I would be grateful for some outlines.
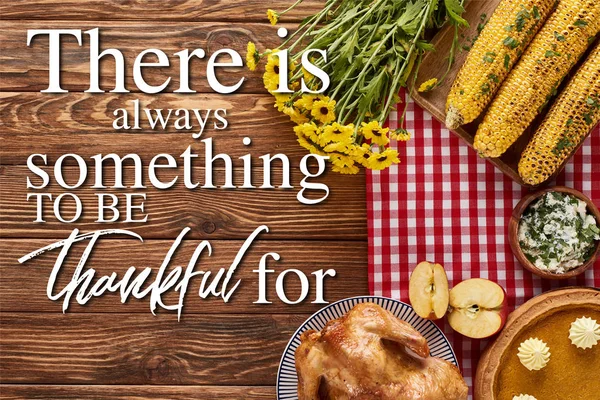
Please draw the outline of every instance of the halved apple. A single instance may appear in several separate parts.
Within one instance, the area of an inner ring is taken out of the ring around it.
[[[507,307],[507,298],[505,290],[499,285],[489,280],[476,278],[464,281],[455,286],[450,292],[450,311],[448,317],[448,321],[451,327],[456,331],[467,337],[478,339],[490,337],[500,331],[505,324],[508,312]]]
[[[449,299],[448,282],[445,270],[442,265],[428,262],[420,262],[410,276],[409,287],[409,297],[413,308],[417,314],[423,318],[434,320],[441,319],[446,313],[448,309]]]

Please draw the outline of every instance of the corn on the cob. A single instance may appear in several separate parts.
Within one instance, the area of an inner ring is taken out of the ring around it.
[[[556,93],[557,88],[566,75],[592,42],[594,37],[600,30],[600,0],[559,0],[557,8],[533,40],[498,92],[476,133],[473,147],[484,157],[498,157],[504,153],[526,129],[545,105]]]
[[[600,120],[600,44],[597,44],[582,66],[571,80],[555,102],[523,153],[518,166],[519,174],[525,183],[531,185],[540,185],[555,173],[560,166],[578,146],[592,129]]]
[[[511,69],[544,22],[553,10],[556,0],[502,0],[485,26],[469,53],[466,60],[456,78],[447,99],[446,110],[446,124],[451,130],[475,120],[487,106],[502,83],[508,75]]]

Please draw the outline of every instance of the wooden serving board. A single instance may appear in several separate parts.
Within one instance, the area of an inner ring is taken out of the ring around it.
[[[487,347],[479,361],[474,382],[474,400],[497,400],[496,390],[498,377],[502,369],[506,364],[506,352],[512,347],[513,343],[529,325],[546,318],[555,313],[573,307],[583,307],[593,309],[600,309],[600,290],[593,288],[564,288],[550,291],[535,297],[518,308],[508,316],[506,325],[498,337]]]
[[[435,118],[444,123],[445,119],[445,110],[446,100],[453,82],[468,54],[468,50],[463,50],[462,45],[472,46],[472,40],[478,36],[478,26],[489,19],[501,0],[472,0],[467,3],[465,14],[463,16],[469,23],[469,27],[461,30],[458,48],[455,55],[455,60],[444,82],[432,92],[419,93],[415,90],[411,95],[417,104],[431,113]],[[454,27],[448,25],[438,32],[432,40],[436,50],[425,55],[417,77],[417,87],[423,82],[434,77],[441,77],[447,68],[447,58],[453,41]],[[522,153],[529,141],[534,130],[540,123],[544,116],[543,112],[531,125],[530,129],[523,134],[501,157],[487,159],[494,165],[513,180],[524,186],[530,186],[523,182],[518,173],[517,167]],[[478,119],[455,130],[454,133],[465,141],[468,145],[472,147],[475,134],[485,112]],[[557,172],[558,174],[570,159],[566,159]],[[577,151],[578,147],[572,154]]]

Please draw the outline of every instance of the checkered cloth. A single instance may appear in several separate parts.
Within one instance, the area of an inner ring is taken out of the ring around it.
[[[540,279],[522,268],[511,252],[507,237],[507,226],[512,210],[527,191],[504,175],[490,163],[482,159],[460,139],[447,130],[444,125],[407,98],[407,110],[405,128],[414,136],[409,142],[396,144],[402,163],[385,171],[373,171],[367,173],[367,193],[369,248],[369,282],[371,294],[390,297],[408,302],[408,288],[410,271],[421,261],[435,261],[445,266],[451,287],[463,280],[478,277],[495,281],[507,290],[511,310],[538,294],[559,286],[600,286],[600,262],[576,279],[560,282]],[[572,187],[585,193],[600,206],[600,128],[596,127],[556,180],[556,184]],[[449,339],[456,353],[467,383],[471,388],[480,352],[488,345],[488,340],[470,340],[454,332],[445,321],[440,326]],[[393,129],[397,128],[398,114],[393,112],[388,125]]]

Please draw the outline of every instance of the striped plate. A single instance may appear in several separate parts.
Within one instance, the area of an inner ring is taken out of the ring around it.
[[[295,350],[300,345],[300,335],[308,329],[321,330],[328,321],[341,317],[358,303],[371,302],[377,304],[392,313],[397,317],[409,323],[426,338],[432,355],[446,360],[458,366],[457,359],[449,342],[442,332],[433,322],[419,317],[408,304],[388,298],[373,296],[359,296],[338,301],[327,306],[314,314],[300,326],[290,340],[280,361],[277,379],[277,400],[297,400],[297,377],[294,359]]]

